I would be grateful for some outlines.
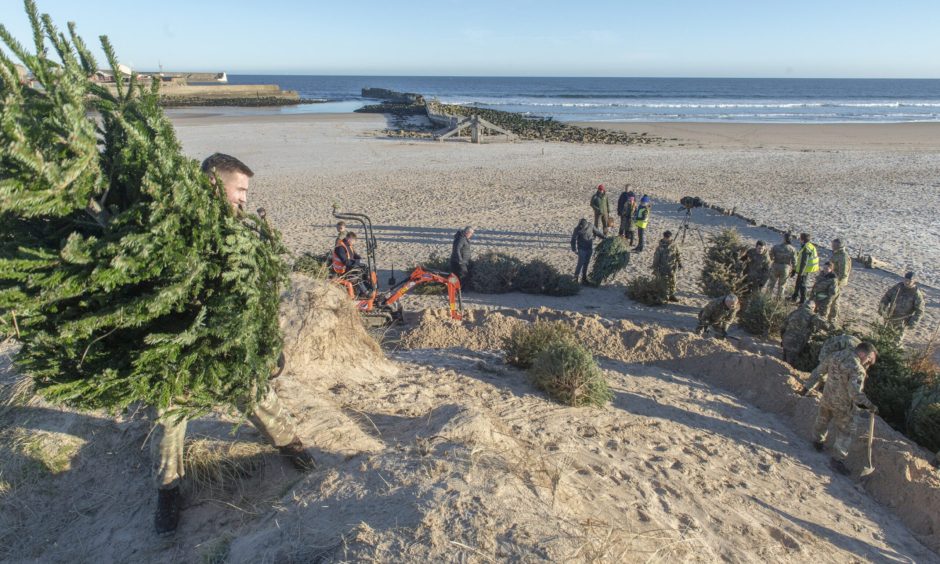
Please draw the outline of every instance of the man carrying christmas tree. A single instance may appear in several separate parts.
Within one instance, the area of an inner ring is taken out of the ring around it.
[[[157,534],[166,535],[175,532],[179,523],[181,504],[180,482],[184,474],[183,455],[187,419],[170,414],[162,410],[152,438],[151,448],[154,476],[158,489],[158,504],[155,516],[155,526]],[[314,467],[314,460],[304,447],[296,432],[294,421],[288,412],[284,409],[272,387],[247,415],[249,419],[268,441],[299,470],[306,471]],[[221,182],[227,201],[237,210],[243,210],[246,204],[249,181],[254,174],[243,162],[231,156],[216,152],[202,163],[202,170],[211,177],[213,183]],[[271,379],[276,378],[284,368],[283,354]]]

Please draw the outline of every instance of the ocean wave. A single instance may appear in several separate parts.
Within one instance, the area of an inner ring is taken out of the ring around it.
[[[579,108],[672,109],[797,109],[824,108],[864,108],[871,109],[886,108],[940,108],[940,102],[845,102],[839,101],[817,102],[782,102],[768,103],[734,102],[697,103],[685,102],[640,102],[636,103],[624,102],[541,102],[519,99],[498,101],[488,100],[445,100],[445,103],[461,105],[475,105],[491,107]]]

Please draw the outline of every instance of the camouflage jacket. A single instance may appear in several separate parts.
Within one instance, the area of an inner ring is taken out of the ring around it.
[[[785,265],[789,265],[792,269],[795,265],[796,250],[792,245],[785,243],[780,243],[771,248],[770,256],[774,264]]]
[[[755,248],[749,248],[746,253],[746,270],[748,278],[757,279],[768,276],[771,264],[769,255],[765,252],[760,252]]]
[[[789,314],[781,330],[782,336],[782,345],[784,349],[791,350],[801,350],[806,344],[814,332],[822,329],[827,326],[826,320],[812,312],[806,307],[801,307]]]
[[[871,405],[870,401],[863,392],[867,374],[853,349],[846,349],[826,357],[818,368],[820,375],[826,376],[826,382],[821,403],[831,409],[842,412],[849,412],[854,411],[856,405]]]
[[[811,291],[811,296],[813,300],[820,302],[830,299],[837,295],[839,291],[836,275],[833,273],[831,274],[820,274],[815,281]]]
[[[854,350],[862,341],[853,335],[847,334],[843,334],[828,338],[823,344],[820,350],[819,357],[819,364],[813,371],[809,379],[806,383],[806,389],[811,390],[821,384],[825,384],[826,376],[821,369],[824,363],[825,359],[834,354],[846,350]]]
[[[668,239],[662,239],[653,256],[652,269],[654,273],[661,275],[668,275],[674,273],[682,267],[681,258],[678,248],[674,240]]]
[[[845,248],[842,248],[833,252],[831,260],[833,264],[833,271],[840,286],[843,286],[847,283],[852,270],[852,260]]]
[[[609,201],[605,192],[595,192],[591,199],[591,208],[605,215],[609,215],[610,213]]]
[[[892,321],[902,322],[909,326],[916,324],[924,313],[924,296],[918,287],[908,288],[904,282],[899,282],[885,293],[879,305],[879,312]]]
[[[731,324],[734,320],[738,312],[738,306],[730,309],[724,304],[724,297],[720,297],[709,301],[701,311],[699,315],[699,319],[700,325],[715,325],[726,326]]]

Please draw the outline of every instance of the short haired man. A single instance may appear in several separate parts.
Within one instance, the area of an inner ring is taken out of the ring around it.
[[[884,294],[879,304],[878,312],[882,315],[887,323],[896,330],[899,342],[903,339],[905,330],[914,326],[922,317],[924,313],[924,295],[917,286],[916,276],[913,271],[909,271],[905,275],[903,280],[892,287]]]
[[[163,535],[172,534],[177,528],[180,516],[181,500],[180,484],[184,474],[183,451],[187,423],[187,419],[160,412],[151,441],[153,472],[158,491],[158,500],[155,521],[156,533]],[[267,395],[254,405],[247,417],[269,442],[299,470],[304,471],[311,469],[314,465],[313,457],[306,450],[297,434],[293,419],[281,404],[274,390],[271,386]],[[254,174],[245,164],[231,156],[217,153],[204,160],[201,170],[211,175],[213,183],[221,181],[227,201],[237,210],[243,210],[246,204],[249,180]],[[276,378],[284,367],[283,355],[278,362],[278,369],[270,378]],[[242,410],[249,408],[246,403]]]
[[[698,315],[698,324],[696,332],[704,336],[709,330],[713,330],[716,334],[718,338],[726,338],[728,329],[735,319],[739,309],[739,298],[734,294],[729,294],[726,296],[716,298],[708,302]]]
[[[337,236],[334,241],[334,248],[340,244],[346,237],[347,232],[346,225],[345,221],[339,221],[336,225]]]
[[[768,287],[768,292],[773,292],[777,297],[781,297],[788,278],[795,267],[796,250],[791,243],[791,234],[786,232],[783,236],[783,241],[772,247],[770,251],[770,258],[772,262],[770,273],[770,279]]]
[[[794,291],[789,300],[802,304],[806,298],[806,288],[808,275],[819,271],[819,261],[818,252],[815,245],[811,242],[811,238],[810,234],[805,232],[800,234],[800,240],[802,244],[796,260],[796,267],[791,276],[796,276],[796,283]]]
[[[676,291],[677,273],[682,267],[681,257],[678,246],[672,236],[672,232],[668,230],[663,233],[664,234],[654,254],[652,265],[653,274],[665,282],[667,292],[666,299],[671,302],[677,302]]]
[[[465,288],[467,285],[471,256],[471,249],[470,240],[475,233],[475,228],[471,226],[467,226],[456,232],[454,238],[452,246],[452,253],[450,259],[450,265],[451,273],[455,274]]]

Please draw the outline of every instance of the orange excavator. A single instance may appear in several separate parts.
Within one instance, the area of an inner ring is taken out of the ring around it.
[[[346,288],[348,294],[367,323],[371,325],[390,325],[403,322],[403,310],[400,300],[412,289],[419,285],[436,283],[446,286],[450,315],[451,319],[462,320],[462,305],[460,279],[451,273],[428,271],[419,266],[402,282],[396,283],[393,274],[389,281],[389,290],[380,293],[378,287],[375,252],[377,246],[371,219],[365,214],[342,212],[334,204],[332,216],[345,222],[349,225],[359,224],[361,234],[358,240],[365,243],[365,254],[359,267],[350,273],[338,275],[331,271],[331,281]]]

